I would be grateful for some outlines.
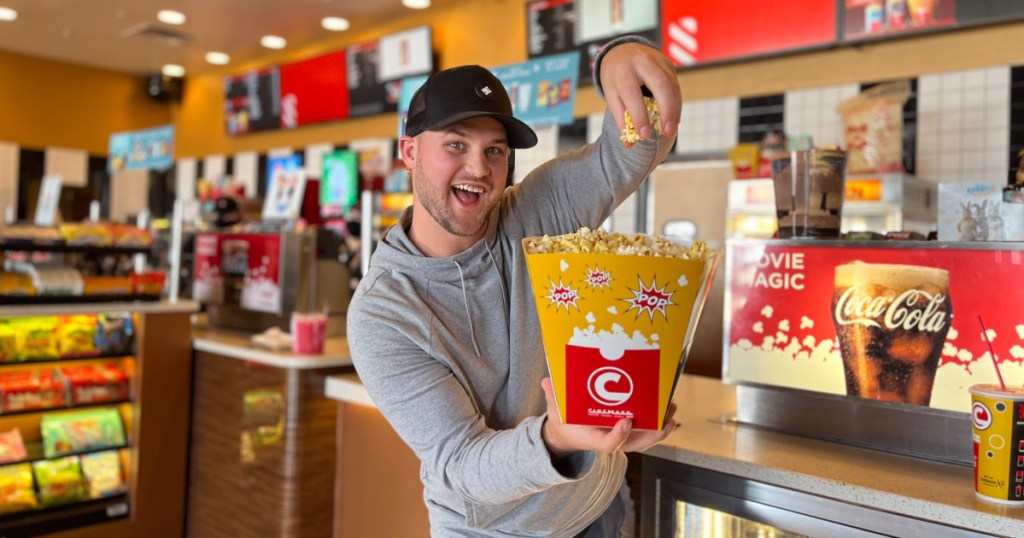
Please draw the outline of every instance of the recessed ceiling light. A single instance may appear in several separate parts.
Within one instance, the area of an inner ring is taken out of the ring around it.
[[[185,74],[185,69],[183,66],[175,64],[164,64],[161,69],[161,73],[169,77],[183,77]]]
[[[18,15],[17,11],[11,8],[0,7],[0,21],[12,21],[16,20]]]
[[[350,28],[350,23],[347,19],[339,17],[324,17],[321,22],[323,28],[332,31],[344,31]]]
[[[264,35],[260,41],[261,45],[267,48],[274,49],[282,49],[286,46],[287,42],[283,37],[272,35]]]
[[[160,10],[157,15],[158,20],[167,24],[176,25],[183,24],[186,20],[186,16],[181,12],[170,10]]]
[[[208,52],[205,56],[206,62],[217,65],[224,65],[230,63],[230,57],[226,53],[220,52]]]
[[[424,9],[430,7],[432,1],[428,0],[402,0],[402,4],[406,7],[412,9]]]

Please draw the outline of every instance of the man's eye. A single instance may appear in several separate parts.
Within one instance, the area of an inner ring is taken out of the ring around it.
[[[491,155],[496,156],[501,156],[506,155],[506,151],[502,148],[498,147],[492,147],[488,149],[488,153]]]
[[[460,150],[464,148],[464,144],[462,142],[458,141],[452,141],[448,143],[449,147],[453,148],[454,149]]]

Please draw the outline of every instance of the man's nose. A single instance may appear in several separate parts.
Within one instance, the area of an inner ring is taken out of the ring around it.
[[[467,155],[464,164],[466,171],[474,177],[479,178],[483,178],[490,175],[490,166],[486,154],[483,152],[472,152]]]

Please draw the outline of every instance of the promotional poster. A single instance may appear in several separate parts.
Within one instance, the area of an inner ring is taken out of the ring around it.
[[[837,243],[819,241],[730,240],[727,245],[726,270],[724,378],[733,384],[746,382],[903,403],[962,412],[970,412],[969,386],[980,383],[997,383],[996,363],[1007,385],[1024,385],[1024,322],[1019,309],[1024,293],[1016,284],[1024,266],[1024,250],[1001,248],[997,242],[975,248],[931,242]]]

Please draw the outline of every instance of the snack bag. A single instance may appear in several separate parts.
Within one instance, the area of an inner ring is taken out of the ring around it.
[[[53,316],[44,316],[42,317],[18,318],[9,321],[10,326],[14,329],[16,337],[16,360],[23,361],[53,359],[58,357],[59,353],[55,331],[58,323],[58,318]]]
[[[2,411],[6,413],[58,408],[66,406],[66,388],[62,379],[51,369],[34,369],[36,370],[10,372],[0,374],[0,403],[2,403]]]
[[[719,257],[699,241],[687,249],[660,237],[608,233],[581,228],[576,234],[525,238],[523,242],[551,378],[561,420],[565,423],[613,427],[620,418],[632,418],[634,428],[648,430],[662,428],[676,382],[682,367]]]
[[[17,342],[16,332],[7,321],[0,320],[0,363],[17,361],[17,352],[16,354]]]
[[[34,475],[39,491],[39,499],[43,505],[59,504],[87,499],[87,494],[78,457],[73,455],[57,459],[35,461],[32,465]]]
[[[123,446],[125,442],[125,434],[120,413],[113,408],[47,414],[42,417],[40,425],[42,435],[44,455],[48,458],[85,451]]]
[[[6,432],[0,432],[0,463],[8,463],[20,461],[25,459],[27,455],[22,436],[19,428],[16,427]]]
[[[849,174],[903,171],[903,124],[902,107],[909,97],[910,86],[908,81],[904,80],[874,86],[839,104],[838,109],[843,118],[844,128],[844,142],[847,148],[848,161],[847,165]]]
[[[95,499],[120,494],[126,492],[126,486],[121,469],[119,453],[115,450],[81,455],[81,466],[87,486],[89,497]]]
[[[56,330],[56,335],[58,342],[60,358],[86,357],[99,355],[99,350],[95,347],[94,339],[97,328],[96,315],[74,315],[72,316],[62,316]]]
[[[12,465],[0,466],[0,513],[15,512],[35,508],[38,503],[33,488],[33,475],[32,466],[28,463],[21,463]]]
[[[130,354],[132,349],[133,329],[133,322],[131,313],[103,313],[97,315],[97,330],[95,334],[95,344],[100,354],[107,356]]]

